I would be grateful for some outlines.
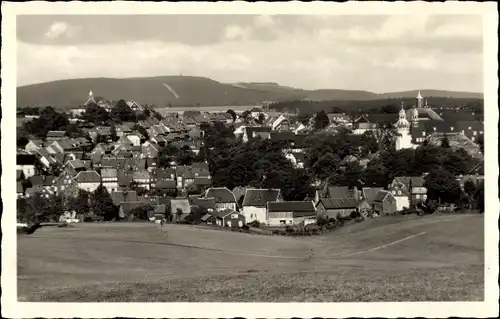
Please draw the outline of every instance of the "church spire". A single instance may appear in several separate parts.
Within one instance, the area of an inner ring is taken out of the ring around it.
[[[417,96],[417,108],[422,108],[423,106],[423,98],[419,89]]]

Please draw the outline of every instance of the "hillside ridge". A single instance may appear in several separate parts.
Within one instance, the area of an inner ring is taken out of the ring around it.
[[[337,100],[366,100],[416,97],[418,89],[398,92],[376,93],[364,90],[325,89],[309,90],[280,85],[273,82],[249,82],[223,83],[206,77],[170,75],[166,76],[120,78],[100,77],[61,80],[21,86],[17,88],[17,107],[34,106],[51,106],[63,108],[77,107],[85,103],[90,90],[96,95],[111,100],[127,99],[136,101],[143,104],[154,105],[158,107],[173,106],[208,106],[253,105],[266,101],[309,100],[314,101]],[[421,89],[421,94],[426,97],[474,98],[483,99],[483,93],[451,91],[428,89]]]

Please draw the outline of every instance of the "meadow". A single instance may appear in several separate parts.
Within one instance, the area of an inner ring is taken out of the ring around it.
[[[198,226],[167,224],[163,233],[158,225],[147,223],[86,223],[64,228],[52,227],[40,228],[35,234],[18,237],[18,301],[113,302],[131,301],[142,302],[158,301],[167,302],[195,301],[216,302],[325,302],[368,301],[479,301],[484,299],[484,215],[463,214],[419,217],[413,216],[384,217],[346,226],[326,235],[305,237],[265,236],[214,230]]]

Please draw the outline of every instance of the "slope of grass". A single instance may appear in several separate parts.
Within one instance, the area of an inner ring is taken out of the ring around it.
[[[301,238],[256,235],[208,230],[198,227],[178,225],[167,225],[168,233],[164,234],[154,224],[140,223],[102,224],[83,224],[70,228],[43,228],[34,235],[18,237],[18,291],[20,300],[81,301],[343,301],[482,300],[484,291],[483,215],[464,215],[420,218],[385,218],[352,225],[326,236]],[[412,235],[418,236],[403,240]],[[341,255],[357,253],[350,256]]]

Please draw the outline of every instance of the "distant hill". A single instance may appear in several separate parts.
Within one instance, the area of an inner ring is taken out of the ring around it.
[[[218,82],[208,78],[188,76],[162,76],[156,77],[118,79],[112,78],[92,78],[63,80],[17,87],[17,107],[34,106],[51,106],[59,108],[75,108],[86,102],[89,90],[92,90],[95,96],[99,96],[114,101],[121,99],[134,100],[142,104],[154,105],[158,107],[173,106],[218,106],[251,105],[260,103],[264,101],[276,101],[299,100],[303,99],[315,101],[330,100],[367,100],[406,97],[415,97],[418,91],[410,91],[378,94],[366,91],[324,89],[326,90],[307,90],[283,86],[276,83],[268,82],[235,83],[231,84]],[[427,90],[422,90],[422,95],[464,98],[482,98],[482,94],[474,93]]]

